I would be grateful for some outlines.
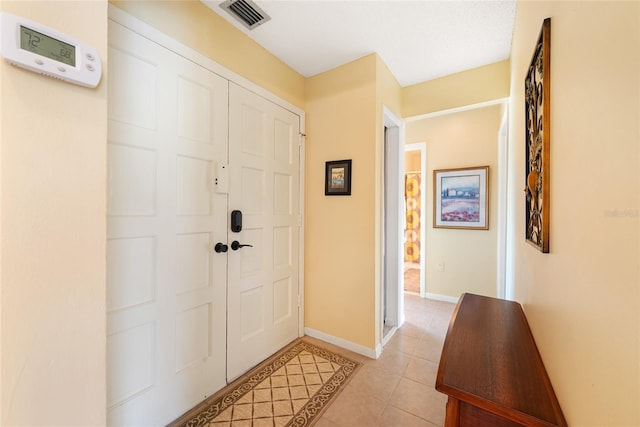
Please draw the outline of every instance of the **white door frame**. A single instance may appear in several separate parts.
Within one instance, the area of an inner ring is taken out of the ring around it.
[[[427,181],[426,177],[427,165],[427,146],[426,142],[417,142],[419,143],[405,144],[405,152],[414,151],[420,151],[420,166],[421,170],[420,187],[421,196],[420,199],[420,295],[422,298],[426,298],[426,208],[426,185]]]
[[[125,12],[116,6],[109,4],[108,9],[109,19],[172,51],[185,58],[224,78],[241,86],[274,103],[292,112],[300,117],[300,131],[302,137],[305,133],[305,111],[283,99],[207,57],[195,50],[172,38],[166,34]],[[300,267],[299,272],[298,290],[299,300],[298,306],[299,326],[299,336],[304,335],[304,243],[301,237],[298,254]],[[304,151],[303,137],[301,138],[300,149],[300,186],[301,190],[299,208],[300,216],[299,229],[300,237],[304,236],[304,194],[303,189],[305,188]]]
[[[508,165],[508,103],[504,102],[504,112],[498,134],[498,210],[497,233],[497,297],[505,299],[513,299],[513,281],[509,279],[512,266],[512,255],[513,251],[508,251],[507,247],[509,243],[507,221],[508,174],[509,170]]]
[[[403,183],[401,179],[404,169],[404,122],[393,114],[389,109],[383,106],[383,127],[380,132],[385,135],[382,148],[383,152],[382,197],[381,227],[383,231],[381,248],[382,270],[380,288],[381,301],[380,308],[380,342],[383,347],[394,333],[404,322],[404,301],[403,297],[404,287],[403,263],[404,253],[403,225],[404,198]],[[384,334],[385,319],[392,328],[388,333]],[[386,320],[385,317],[385,304],[386,306]]]

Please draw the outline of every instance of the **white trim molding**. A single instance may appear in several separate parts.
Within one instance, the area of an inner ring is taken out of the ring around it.
[[[496,105],[502,104],[508,102],[510,98],[500,98],[494,100],[473,104],[449,109],[432,112],[414,116],[406,117],[404,122],[409,122],[431,118],[454,113],[476,109]]]
[[[445,295],[429,293],[426,293],[426,298],[428,299],[456,304],[458,303],[459,297],[453,297]]]
[[[382,352],[382,348],[380,344],[377,345],[375,349],[372,349],[325,333],[311,328],[305,327],[305,334],[311,337],[319,339],[326,342],[373,359],[377,359]]]

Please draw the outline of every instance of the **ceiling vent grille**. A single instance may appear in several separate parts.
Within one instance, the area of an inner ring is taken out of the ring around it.
[[[251,30],[261,25],[271,19],[266,13],[251,0],[227,0],[220,4],[221,8],[229,13],[247,28]]]

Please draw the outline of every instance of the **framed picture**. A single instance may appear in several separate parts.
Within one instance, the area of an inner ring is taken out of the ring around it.
[[[549,17],[544,21],[525,80],[525,186],[525,237],[527,241],[543,253],[549,253],[549,191],[550,165],[549,161],[550,141],[550,41],[551,21]]]
[[[326,162],[325,177],[325,195],[331,196],[336,195],[351,195],[351,185],[352,163],[352,159],[347,160],[331,161]]]
[[[434,170],[434,228],[448,228],[486,230],[489,228],[488,219],[488,196],[489,188],[488,184],[489,166]]]

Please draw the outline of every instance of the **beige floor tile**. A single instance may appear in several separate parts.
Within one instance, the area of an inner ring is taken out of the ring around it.
[[[434,388],[438,367],[438,363],[416,357],[412,357],[406,369],[404,377]]]
[[[412,355],[420,358],[434,362],[439,363],[440,357],[442,350],[443,344],[443,340],[439,337],[430,334],[424,336],[416,346]]]
[[[382,427],[438,427],[441,425],[431,423],[423,419],[396,408],[392,406],[388,406],[383,413],[379,425]]]
[[[372,365],[365,365],[358,371],[349,384],[352,387],[362,392],[367,393],[376,398],[384,401],[388,400],[392,393],[395,389],[401,378],[401,376],[392,373],[386,370],[379,369]]]
[[[434,313],[430,312],[426,310],[416,310],[407,309],[405,312],[405,322],[412,325],[421,326],[427,326],[433,319]]]
[[[437,335],[443,337],[445,336],[449,326],[450,322],[450,318],[446,318],[434,317],[429,325],[429,329],[432,333]]]
[[[353,387],[349,384],[329,407],[323,416],[324,417],[340,426],[367,427],[372,427],[376,426],[384,408],[385,402],[381,400],[377,399],[366,393]]]
[[[384,349],[380,357],[375,360],[369,359],[365,366],[369,365],[373,366],[377,369],[383,369],[396,375],[403,375],[410,359],[410,355],[391,349]]]
[[[392,395],[388,404],[423,419],[436,424],[443,424],[447,397],[445,395],[438,392],[432,387],[404,378],[403,378]]]
[[[340,424],[337,424],[327,418],[323,416],[314,424],[314,427],[341,427]]]
[[[410,427],[416,426],[435,427],[443,425],[447,397],[434,389],[439,360],[448,324],[455,305],[448,303],[429,300],[407,295],[405,299],[405,324],[398,329],[377,360],[365,359],[365,363],[354,376],[348,385],[317,423],[317,427],[362,427],[387,426]]]
[[[395,333],[398,334],[409,337],[420,338],[424,335],[426,328],[427,327],[422,325],[413,323],[408,323],[406,320],[402,327],[399,328]]]
[[[392,349],[398,351],[409,354],[412,354],[415,350],[416,345],[418,344],[421,338],[419,337],[412,337],[401,334],[396,332],[392,338],[388,341],[384,348],[384,350]]]

